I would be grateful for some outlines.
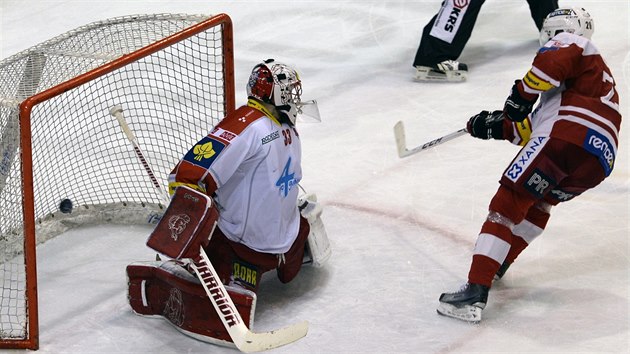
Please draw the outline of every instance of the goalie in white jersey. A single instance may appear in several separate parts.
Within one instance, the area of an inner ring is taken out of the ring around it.
[[[316,108],[316,102],[305,103],[301,101],[301,82],[296,70],[270,59],[254,66],[247,85],[248,102],[229,114],[187,152],[174,168],[169,177],[170,204],[146,244],[171,259],[166,261],[134,262],[127,267],[129,302],[134,312],[144,316],[162,316],[184,333],[200,340],[223,345],[242,344],[242,325],[252,328],[259,284],[263,273],[275,270],[280,281],[286,283],[295,278],[305,262],[320,267],[331,254],[325,229],[320,217],[322,208],[313,194],[298,195],[302,178],[300,137],[295,127],[296,117],[309,104]],[[219,314],[214,306],[221,306]]]
[[[295,127],[296,117],[302,106],[301,97],[302,90],[300,78],[293,68],[270,59],[256,65],[253,69],[247,85],[248,102],[224,118],[209,134],[194,145],[172,171],[169,180],[169,190],[172,194],[176,188],[183,185],[213,197],[219,209],[218,225],[206,249],[210,259],[222,281],[226,284],[237,284],[253,291],[257,290],[261,275],[276,268],[278,277],[283,283],[292,280],[300,270],[310,229],[309,222],[301,215],[297,205],[299,188],[298,184],[302,178],[300,137]],[[319,218],[309,217],[313,221]]]

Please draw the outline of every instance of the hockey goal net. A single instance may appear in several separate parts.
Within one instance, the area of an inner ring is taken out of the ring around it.
[[[234,93],[232,27],[230,18],[224,14],[214,16],[161,14],[117,17],[83,26],[0,61],[0,348],[20,348],[37,349],[39,345],[35,246],[75,226],[96,223],[136,224],[157,222],[167,202],[165,196],[156,186],[118,122],[109,112],[112,107],[121,106],[126,121],[160,185],[166,186],[168,173],[189,147],[205,134],[227,113],[234,110]],[[71,213],[60,213],[59,205],[64,198],[72,201]]]

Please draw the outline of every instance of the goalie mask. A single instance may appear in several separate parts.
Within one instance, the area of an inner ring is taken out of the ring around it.
[[[301,92],[302,94],[301,82],[298,73],[290,67],[284,64],[275,62],[273,59],[268,59],[254,67],[250,76],[247,86],[247,95],[269,104],[274,105],[283,119],[294,125],[301,105]]]
[[[585,9],[577,7],[573,7],[571,8],[562,8],[552,11],[544,20],[540,34],[540,45],[542,46],[559,33],[564,32],[572,33],[591,39],[594,29],[593,19]]]

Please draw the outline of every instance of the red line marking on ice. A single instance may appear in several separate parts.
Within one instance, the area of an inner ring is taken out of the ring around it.
[[[472,237],[476,237],[476,235],[471,235],[470,237],[455,233],[445,228],[413,215],[406,215],[386,210],[347,203],[343,202],[333,201],[325,204],[329,205],[361,212],[376,215],[411,224],[416,225],[436,233],[448,239],[453,242],[469,248],[471,247]]]

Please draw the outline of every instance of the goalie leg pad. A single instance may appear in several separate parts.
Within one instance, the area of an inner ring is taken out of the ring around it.
[[[218,211],[211,198],[204,194],[185,186],[180,186],[176,190],[166,211],[147,241],[147,246],[173,259],[192,258],[198,256],[200,246],[207,246],[218,219]]]
[[[310,226],[310,230],[307,241],[309,256],[310,256],[312,265],[316,267],[322,267],[330,257],[332,252],[329,240],[321,216],[323,209],[322,205],[317,202],[317,198],[315,194],[311,193],[300,197],[298,201],[300,211],[302,215],[308,222]]]
[[[233,346],[231,338],[199,281],[196,276],[183,267],[183,263],[172,261],[158,262],[136,262],[127,266],[128,286],[128,299],[133,311],[137,314],[145,316],[160,316],[167,320],[181,332],[198,340],[215,344],[227,346]],[[253,324],[255,308],[257,298],[254,292],[237,287],[224,286],[246,325],[251,328]]]

